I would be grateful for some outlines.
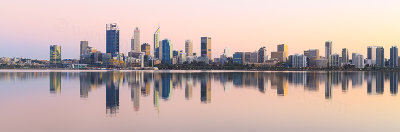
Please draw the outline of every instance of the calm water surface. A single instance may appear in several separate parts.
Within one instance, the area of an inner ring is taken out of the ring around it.
[[[256,72],[190,71],[0,71],[0,132],[8,132],[37,131],[41,132],[54,131],[165,131],[400,131],[400,100],[398,96],[398,88],[399,72]]]

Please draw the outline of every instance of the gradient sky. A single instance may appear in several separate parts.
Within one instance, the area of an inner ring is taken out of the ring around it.
[[[120,30],[120,46],[121,52],[126,53],[130,50],[130,39],[133,35],[133,30],[137,25],[141,30],[141,41],[153,44],[152,35],[160,23],[161,29],[161,39],[167,38],[171,39],[174,49],[184,50],[184,41],[191,38],[194,43],[194,52],[200,53],[200,36],[212,36],[212,57],[218,57],[222,52],[224,47],[229,47],[232,51],[255,51],[262,46],[266,46],[268,51],[276,51],[276,45],[282,43],[289,44],[289,54],[300,53],[307,49],[314,48],[320,49],[320,55],[324,55],[324,41],[333,40],[333,53],[340,53],[341,48],[348,47],[350,52],[357,52],[366,55],[366,47],[370,45],[380,45],[385,47],[385,56],[389,57],[389,46],[400,44],[400,1],[396,0],[268,0],[143,0],[62,0],[6,0],[1,2],[0,15],[0,57],[23,57],[43,59],[49,59],[49,45],[53,44],[62,45],[62,58],[79,58],[79,41],[88,40],[90,45],[104,52],[105,48],[105,24],[110,23],[118,23]]]

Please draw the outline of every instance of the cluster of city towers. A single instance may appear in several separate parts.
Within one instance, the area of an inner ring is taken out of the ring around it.
[[[390,59],[384,59],[384,48],[380,46],[367,46],[367,59],[361,53],[352,53],[351,60],[348,48],[343,48],[341,55],[332,52],[332,41],[325,41],[325,56],[320,56],[319,49],[313,49],[305,50],[303,54],[298,54],[288,55],[288,45],[284,44],[277,45],[277,51],[273,51],[268,56],[266,47],[262,47],[253,52],[235,52],[231,55],[229,48],[225,48],[223,54],[218,58],[211,58],[211,37],[201,37],[201,53],[199,57],[193,51],[193,40],[185,40],[185,50],[174,50],[170,40],[168,39],[160,40],[160,27],[157,28],[153,37],[153,51],[151,51],[151,47],[149,43],[141,43],[140,38],[140,29],[136,26],[131,42],[131,51],[126,55],[120,52],[119,28],[116,23],[106,24],[106,53],[103,53],[90,46],[88,41],[80,41],[80,55],[79,64],[102,66],[107,65],[123,67],[134,67],[153,66],[159,64],[179,64],[197,62],[203,62],[207,64],[223,65],[227,64],[265,66],[282,66],[298,68],[311,67],[345,67],[364,68],[365,66],[376,67],[397,67],[399,62],[398,49],[395,45],[390,48]],[[57,64],[62,63],[61,58],[61,47],[57,45],[50,45],[50,64]]]

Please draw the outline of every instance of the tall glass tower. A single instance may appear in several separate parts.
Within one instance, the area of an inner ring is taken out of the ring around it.
[[[111,23],[106,25],[106,53],[111,53],[111,55],[118,54],[119,52],[119,31],[118,27],[116,23]]]
[[[154,50],[153,48],[154,52],[154,58],[159,58],[159,42],[160,32],[160,28],[159,26],[154,34]]]

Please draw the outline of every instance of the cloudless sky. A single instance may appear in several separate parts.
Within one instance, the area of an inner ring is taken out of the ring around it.
[[[333,40],[333,53],[340,53],[341,49],[346,47],[351,52],[366,54],[366,47],[372,45],[380,45],[385,47],[385,56],[389,57],[389,48],[393,45],[400,45],[400,1],[396,0],[200,0],[83,0],[2,0],[0,11],[0,57],[22,57],[44,59],[49,59],[49,45],[56,44],[62,46],[62,58],[79,58],[79,41],[88,40],[90,45],[105,53],[105,29],[107,23],[117,23],[120,30],[120,52],[127,53],[130,49],[130,40],[133,35],[133,29],[137,26],[141,29],[141,43],[147,42],[153,45],[153,34],[159,24],[161,28],[161,39],[167,38],[171,39],[174,50],[184,50],[184,43],[187,38],[194,41],[194,52],[200,53],[200,36],[207,36],[212,37],[212,57],[219,57],[225,47],[229,47],[231,52],[240,51],[256,51],[262,46],[267,46],[268,52],[276,51],[276,45],[282,43],[289,44],[289,54],[302,53],[304,50],[318,48],[322,57],[324,53],[324,41]]]

